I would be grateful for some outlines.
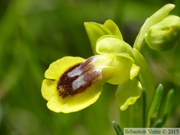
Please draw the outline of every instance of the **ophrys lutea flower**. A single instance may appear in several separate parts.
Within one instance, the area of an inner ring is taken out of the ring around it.
[[[135,68],[132,60],[125,57],[113,55],[96,55],[86,59],[78,57],[64,57],[52,63],[46,71],[45,74],[45,78],[42,84],[42,94],[45,99],[48,100],[47,107],[51,110],[55,112],[59,112],[68,113],[77,111],[81,110],[94,103],[99,97],[102,91],[102,87],[105,82],[109,82],[113,84],[118,84],[122,83],[135,76],[131,71],[138,72],[139,69],[137,67]],[[138,70],[132,70],[132,68],[136,69]]]

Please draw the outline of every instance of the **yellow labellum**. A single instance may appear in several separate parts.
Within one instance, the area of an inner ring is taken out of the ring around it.
[[[76,86],[74,87],[78,87],[80,82],[81,84],[82,82],[81,78],[79,82],[78,83],[78,79],[77,75],[81,73],[81,69],[77,69],[75,68],[71,70],[67,73],[66,72],[74,66],[75,66],[85,61],[85,59],[78,57],[65,57],[63,58],[58,60],[52,63],[46,71],[45,74],[46,79],[43,80],[42,87],[41,91],[43,96],[47,101],[48,99],[47,107],[51,110],[55,112],[59,112],[68,113],[77,111],[81,110],[94,103],[99,97],[102,90],[102,86],[100,83],[92,84],[93,85],[88,84],[86,89],[82,92],[70,94],[69,95],[65,94],[63,95],[60,93],[64,90],[67,94],[68,93],[68,89],[66,90],[65,88],[67,88],[71,86],[76,80],[77,82]],[[74,76],[75,80],[75,81],[69,84],[69,82]],[[63,79],[70,79],[66,81],[68,82],[61,82],[63,77],[65,78]],[[64,89],[60,88],[59,89],[60,82]],[[87,73],[89,72],[85,71],[83,72]],[[67,78],[69,74],[70,78]],[[81,75],[79,75],[83,77],[85,76]],[[87,85],[85,84],[87,83],[83,84],[83,85]],[[64,87],[63,86],[64,83]]]

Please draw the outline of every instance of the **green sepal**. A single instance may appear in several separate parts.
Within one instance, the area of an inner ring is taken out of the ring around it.
[[[97,53],[95,50],[96,46],[96,42],[98,38],[104,35],[107,35],[108,33],[103,27],[103,25],[98,23],[92,22],[86,22],[84,23],[86,31],[90,41],[92,49],[94,54],[98,54]]]
[[[122,40],[123,40],[122,34],[121,33],[118,27],[113,21],[109,19],[110,20],[106,20],[104,24],[101,24],[93,22],[85,22],[84,25],[90,41],[92,49],[95,55],[96,54],[97,54],[95,47],[96,49],[96,43],[98,39],[99,38],[104,35],[113,35]]]
[[[104,29],[106,30],[106,32],[107,30],[110,35],[114,35],[121,39],[122,41],[123,39],[122,35],[117,25],[116,24],[116,23],[109,19],[108,21],[107,19],[103,25]]]

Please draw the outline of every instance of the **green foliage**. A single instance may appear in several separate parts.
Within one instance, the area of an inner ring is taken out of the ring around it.
[[[112,123],[117,135],[123,135],[123,132],[119,125],[114,121]]]
[[[165,102],[163,110],[162,107],[163,103],[162,105],[163,100],[162,100],[164,88],[162,84],[160,84],[156,90],[156,93],[153,100],[150,108],[148,114],[148,121],[147,126],[150,127],[155,127],[155,128],[159,127],[163,127],[163,126],[165,123],[169,115],[173,102],[174,94],[174,90],[170,90],[167,95],[165,99]]]

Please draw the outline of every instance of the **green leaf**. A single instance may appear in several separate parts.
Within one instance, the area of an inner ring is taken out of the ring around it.
[[[0,127],[2,122],[3,116],[3,109],[1,101],[0,102]]]
[[[151,127],[155,128],[159,128],[163,127],[163,122],[161,118],[160,118],[156,120]]]
[[[152,127],[151,126],[154,122],[154,121],[158,119],[160,108],[161,102],[163,95],[163,89],[164,89],[162,84],[160,84],[156,90],[156,94],[155,95],[149,111],[148,114],[148,127]]]
[[[117,135],[123,135],[123,132],[119,125],[119,124],[114,121],[112,123]]]
[[[162,122],[164,125],[170,113],[173,102],[174,96],[174,90],[172,89],[168,92],[165,102],[165,104],[162,117],[163,122]]]

